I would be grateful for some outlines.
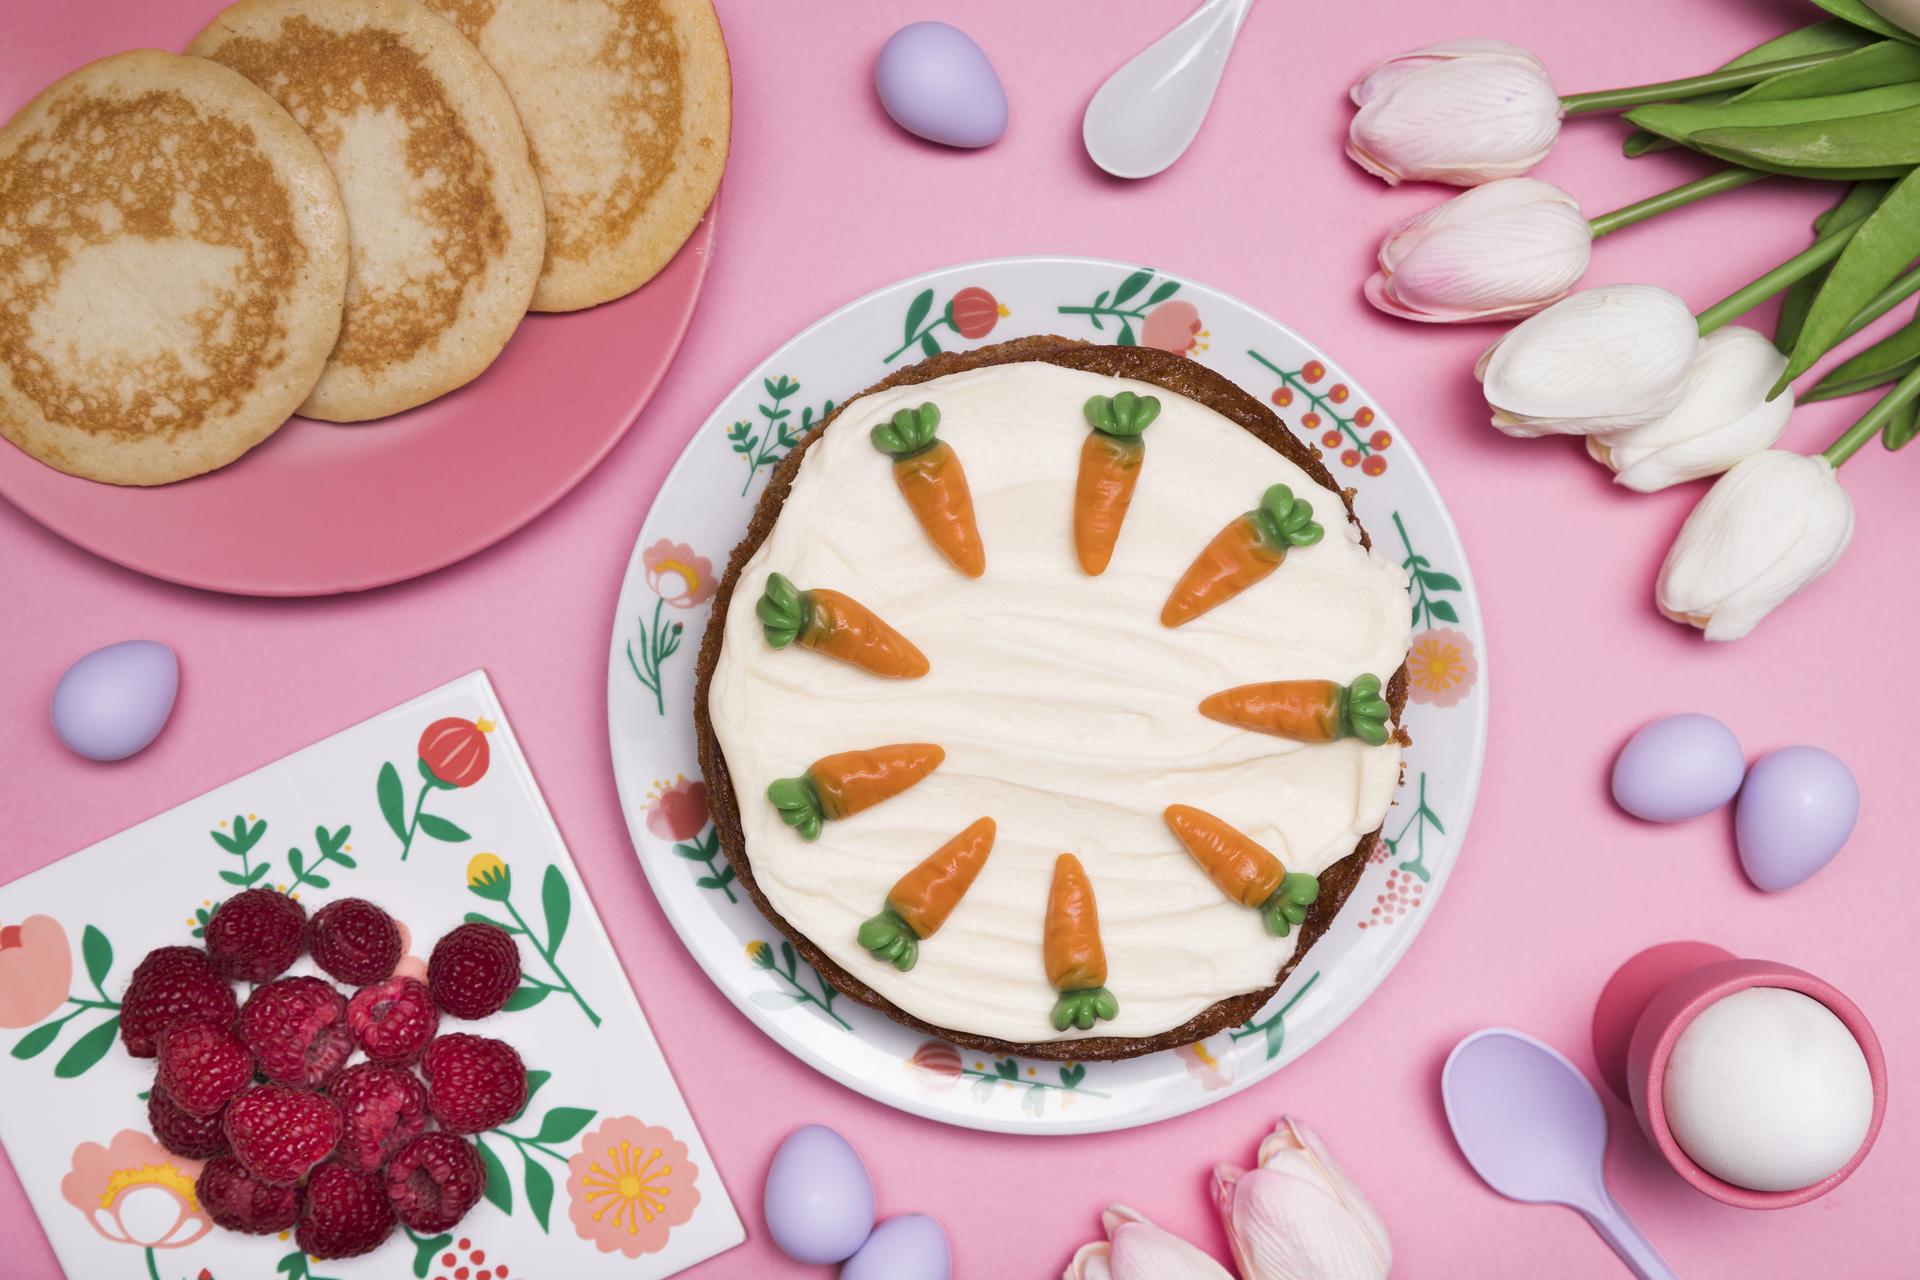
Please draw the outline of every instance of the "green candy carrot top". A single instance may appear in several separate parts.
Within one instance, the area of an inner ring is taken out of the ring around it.
[[[881,913],[863,922],[858,932],[859,943],[878,958],[888,961],[905,973],[917,963],[918,943],[934,934],[945,922],[984,867],[994,842],[997,826],[991,817],[982,817],[973,823],[903,876],[888,893]]]
[[[1186,570],[1164,604],[1160,620],[1166,627],[1177,627],[1228,601],[1277,570],[1291,548],[1314,545],[1324,536],[1323,527],[1313,520],[1313,509],[1306,500],[1295,497],[1288,486],[1278,483],[1265,490],[1257,507],[1242,514],[1219,531]]]
[[[1350,736],[1375,747],[1388,741],[1391,711],[1378,676],[1364,673],[1347,686],[1331,680],[1294,680],[1247,684],[1216,693],[1200,702],[1201,714],[1220,722],[1305,743],[1326,743]]]
[[[1106,986],[1107,964],[1099,929],[1097,909],[1091,882],[1076,856],[1063,853],[1057,857],[1047,905],[1043,938],[1043,959],[1049,983],[1060,994],[1052,1009],[1050,1021],[1057,1031],[1070,1026],[1089,1031],[1098,1021],[1117,1017],[1117,1000]]]
[[[1317,877],[1303,873],[1286,871],[1280,860],[1263,846],[1213,814],[1185,805],[1171,805],[1164,812],[1164,818],[1174,835],[1220,890],[1243,905],[1259,911],[1267,931],[1281,937],[1288,936],[1293,926],[1303,922],[1320,889]]]
[[[1077,557],[1085,573],[1096,576],[1104,572],[1110,561],[1144,461],[1143,433],[1159,414],[1161,404],[1157,398],[1123,391],[1114,396],[1094,396],[1084,404],[1084,415],[1092,429],[1081,450],[1076,486],[1073,527]]]
[[[934,547],[964,575],[978,578],[985,570],[985,553],[966,476],[958,458],[950,446],[935,435],[941,417],[937,405],[928,402],[915,409],[902,409],[869,433],[873,447],[892,458],[895,482]]]
[[[888,678],[917,678],[928,673],[929,663],[918,648],[862,604],[838,592],[823,588],[803,591],[782,574],[771,573],[755,611],[769,645],[777,649],[795,644]]]
[[[908,743],[837,753],[818,759],[800,776],[777,779],[767,787],[768,799],[804,840],[818,839],[824,822],[848,817],[902,792],[928,777],[944,760],[944,749],[934,744]]]

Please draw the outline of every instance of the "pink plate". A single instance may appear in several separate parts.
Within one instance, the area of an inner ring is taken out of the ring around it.
[[[570,315],[530,315],[493,367],[467,387],[421,408],[375,423],[341,427],[297,418],[228,468],[181,483],[150,489],[120,488],[66,476],[0,441],[0,495],[68,540],[129,568],[191,586],[252,595],[301,596],[369,589],[429,572],[479,551],[517,530],[568,493],[623,436],[652,396],[681,343],[705,277],[716,217],[712,208],[677,257],[646,287],[622,300]],[[0,116],[9,117],[47,84],[87,61],[135,47],[179,50],[222,6],[217,0],[0,0],[0,28],[9,32],[7,57],[0,59]]]

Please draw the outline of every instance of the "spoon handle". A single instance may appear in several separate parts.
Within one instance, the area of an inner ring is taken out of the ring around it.
[[[1677,1280],[1675,1273],[1610,1195],[1603,1192],[1604,1198],[1602,1205],[1593,1210],[1581,1210],[1595,1230],[1614,1250],[1640,1280]]]

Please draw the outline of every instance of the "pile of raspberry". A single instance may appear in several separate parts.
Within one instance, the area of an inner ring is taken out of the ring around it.
[[[171,1153],[206,1162],[197,1182],[197,1197],[213,1223],[252,1235],[293,1230],[300,1249],[319,1259],[361,1255],[381,1245],[398,1221],[422,1235],[448,1231],[482,1198],[487,1174],[470,1136],[508,1121],[525,1107],[528,1081],[520,1055],[504,1041],[464,1033],[438,1034],[441,1015],[474,1020],[499,1012],[521,980],[518,951],[507,931],[484,923],[463,923],[434,944],[426,982],[395,974],[403,946],[400,928],[382,908],[359,898],[337,899],[313,914],[288,895],[260,887],[220,903],[204,927],[204,947],[164,946],[142,958],[122,1003],[120,1037],[129,1055],[158,1060],[147,1112],[155,1136]],[[283,976],[304,953],[350,993],[317,976]],[[259,983],[241,1003],[236,981]]]

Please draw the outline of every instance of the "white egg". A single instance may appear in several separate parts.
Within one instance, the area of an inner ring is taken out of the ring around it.
[[[1669,1128],[1678,1144],[1702,1169],[1728,1183],[1758,1191],[1792,1191],[1820,1182],[1846,1165],[1867,1137],[1874,1105],[1872,1081],[1864,1053],[1849,1030],[1825,1005],[1797,991],[1755,986],[1716,1001],[1692,1020],[1677,1040],[1665,1070],[1662,1095]]]

